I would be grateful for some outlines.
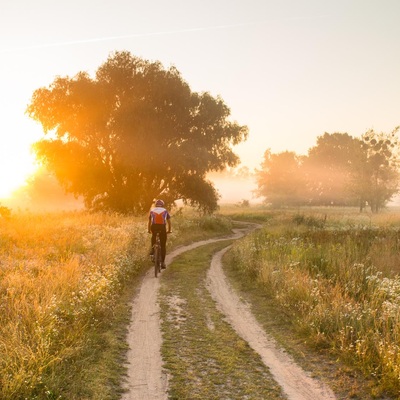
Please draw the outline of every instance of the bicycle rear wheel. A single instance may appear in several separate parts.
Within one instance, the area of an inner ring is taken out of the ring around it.
[[[157,274],[161,272],[161,251],[160,247],[156,245],[155,247],[154,254],[154,259],[155,273],[155,277],[157,277],[159,275]]]

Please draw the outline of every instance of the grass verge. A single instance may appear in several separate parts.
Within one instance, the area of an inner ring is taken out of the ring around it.
[[[363,400],[382,399],[392,399],[376,389],[376,383],[373,379],[369,379],[356,367],[339,360],[328,348],[319,346],[301,333],[292,318],[277,302],[272,293],[268,292],[263,284],[258,282],[251,274],[237,267],[233,260],[231,252],[227,252],[223,259],[223,269],[233,287],[243,299],[251,305],[251,310],[259,322],[270,335],[274,337],[277,341],[296,361],[301,367],[327,383],[335,393],[338,399],[358,399]]]
[[[161,282],[160,301],[163,338],[162,353],[165,364],[164,368],[170,373],[169,394],[170,399],[255,399],[284,399],[279,387],[274,381],[261,359],[224,319],[206,287],[206,275],[213,254],[230,243],[228,242],[219,242],[186,253],[174,261],[167,269]]]

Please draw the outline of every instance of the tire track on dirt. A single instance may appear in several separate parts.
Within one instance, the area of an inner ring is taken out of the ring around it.
[[[127,378],[123,388],[127,391],[122,397],[122,400],[162,400],[167,399],[168,379],[166,372],[162,369],[162,364],[161,349],[162,339],[160,330],[159,305],[157,301],[158,292],[160,287],[159,279],[154,277],[154,269],[151,267],[144,277],[138,293],[133,301],[131,315],[131,320],[127,337],[129,348],[127,356]],[[243,230],[236,230],[234,234],[226,237],[210,239],[197,242],[190,245],[179,247],[166,256],[166,264],[169,265],[174,258],[187,251],[209,244],[219,241],[224,241],[238,238],[244,235]]]
[[[278,384],[279,384],[290,400],[332,400],[337,399],[331,389],[313,378],[295,363],[293,359],[279,347],[273,339],[269,337],[252,314],[249,307],[244,303],[240,299],[230,286],[222,269],[222,256],[228,250],[230,245],[214,255],[212,259],[211,266],[207,274],[207,282],[208,288],[211,294],[230,324],[243,339],[258,353]]]
[[[122,400],[166,400],[168,396],[168,377],[166,371],[162,367],[161,347],[162,341],[160,326],[160,310],[157,299],[160,286],[159,279],[154,278],[154,272],[152,267],[144,277],[138,293],[133,301],[131,319],[127,338],[129,346],[127,357],[127,377],[124,387],[126,393],[122,396]],[[261,357],[266,366],[269,367],[276,380],[280,384],[290,400],[332,400],[336,398],[331,391],[313,379],[294,363],[290,357],[277,347],[273,340],[266,335],[247,307],[230,288],[222,269],[221,263],[222,255],[228,250],[229,246],[214,255],[208,275],[208,286],[211,294],[236,331]],[[183,253],[201,246],[216,242],[236,239],[261,226],[254,224],[246,224],[246,228],[234,230],[234,234],[226,237],[205,240],[177,248],[165,258],[168,266],[174,258]]]

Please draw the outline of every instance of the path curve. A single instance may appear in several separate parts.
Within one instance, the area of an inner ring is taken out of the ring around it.
[[[207,277],[210,292],[237,333],[244,338],[255,351],[259,353],[263,361],[270,369],[276,380],[280,384],[290,400],[332,400],[336,398],[329,388],[324,387],[318,382],[314,380],[293,362],[291,358],[276,346],[272,339],[267,336],[246,306],[231,289],[223,272],[221,264],[222,255],[228,250],[229,246],[214,255]],[[162,341],[159,316],[160,312],[157,298],[160,285],[159,280],[154,278],[154,272],[152,267],[145,276],[132,305],[131,321],[127,338],[129,346],[127,357],[127,378],[124,386],[126,393],[122,396],[122,400],[168,400],[168,377],[166,372],[162,367],[161,347]],[[235,229],[233,235],[216,239],[210,239],[177,248],[166,257],[167,266],[177,256],[198,247],[217,242],[240,238],[250,231],[260,227],[256,224],[245,224],[244,229]]]
[[[160,329],[159,306],[157,298],[160,285],[159,280],[154,277],[154,271],[152,267],[144,277],[138,293],[133,301],[131,315],[131,320],[127,337],[129,348],[127,356],[127,378],[123,388],[127,391],[122,397],[122,400],[162,400],[167,399],[168,379],[166,372],[162,367],[161,347],[162,341]],[[238,231],[232,235],[216,239],[210,239],[197,242],[190,245],[179,247],[166,256],[166,264],[169,265],[175,257],[185,252],[199,247],[219,241],[224,241],[241,237],[245,233]]]
[[[261,357],[263,362],[269,369],[275,380],[286,394],[289,400],[332,400],[337,399],[329,387],[314,379],[307,373],[299,367],[289,355],[279,348],[274,339],[268,336],[253,315],[248,305],[244,303],[232,289],[227,280],[222,268],[222,256],[228,250],[230,245],[214,255],[212,259],[211,266],[207,274],[207,282],[208,288],[211,294],[230,324],[236,331]]]

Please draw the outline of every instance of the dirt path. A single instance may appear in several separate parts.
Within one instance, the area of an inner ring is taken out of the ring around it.
[[[248,306],[244,303],[239,298],[229,285],[222,269],[221,259],[223,255],[229,248],[228,247],[214,255],[207,275],[208,287],[212,296],[231,325],[236,331],[261,357],[264,363],[270,370],[276,381],[281,387],[288,397],[288,399],[299,400],[332,400],[336,398],[332,391],[314,379],[297,365],[290,356],[279,348],[274,340],[265,333],[250,311]]]
[[[209,290],[230,323],[237,332],[255,351],[259,353],[263,361],[270,369],[276,380],[281,386],[290,400],[330,400],[335,398],[332,392],[314,380],[295,364],[289,356],[277,347],[272,339],[267,336],[250,312],[248,308],[231,289],[226,279],[221,266],[221,257],[228,247],[214,256],[207,277]],[[126,386],[127,392],[121,399],[126,400],[150,400],[167,399],[168,383],[168,376],[162,367],[161,348],[162,340],[160,330],[159,308],[157,297],[160,285],[159,280],[154,278],[154,273],[151,268],[146,275],[132,306],[132,314],[128,337],[130,349],[128,353],[128,374]],[[185,252],[204,245],[223,240],[239,238],[248,232],[249,228],[235,230],[234,235],[225,238],[204,240],[187,246],[183,246],[166,256],[166,262],[168,266],[175,257]]]
[[[128,376],[125,388],[127,391],[122,398],[124,400],[156,400],[167,399],[168,378],[165,372],[162,368],[161,347],[162,341],[160,330],[159,307],[157,300],[158,291],[160,286],[159,279],[154,278],[154,270],[151,268],[144,278],[138,294],[134,300],[132,307],[132,315],[127,339],[129,344],[127,372]],[[166,257],[166,264],[169,265],[175,257],[185,252],[201,246],[220,241],[227,240],[227,238],[222,238],[218,239],[211,239],[197,242],[190,245],[177,248]],[[237,232],[228,239],[241,237],[243,233]]]

